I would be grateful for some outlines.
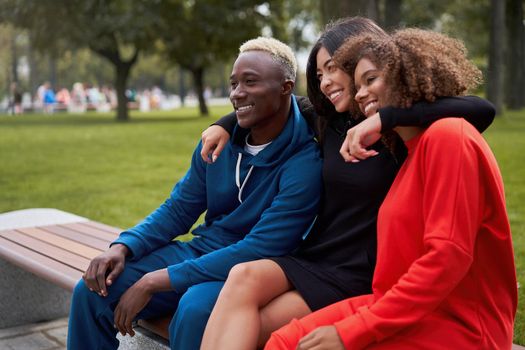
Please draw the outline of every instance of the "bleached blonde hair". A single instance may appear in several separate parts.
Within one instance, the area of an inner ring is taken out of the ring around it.
[[[295,82],[296,79],[297,63],[294,53],[290,47],[277,39],[264,37],[258,37],[250,40],[241,45],[238,52],[243,53],[249,51],[262,51],[270,54],[276,63],[278,63],[283,69],[286,78]]]

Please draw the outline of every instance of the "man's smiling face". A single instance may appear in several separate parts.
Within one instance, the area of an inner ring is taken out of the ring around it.
[[[238,123],[242,128],[249,128],[260,127],[272,122],[273,117],[283,108],[283,84],[285,81],[283,70],[270,54],[262,51],[248,51],[240,54],[235,62],[230,79],[230,99],[236,112]]]

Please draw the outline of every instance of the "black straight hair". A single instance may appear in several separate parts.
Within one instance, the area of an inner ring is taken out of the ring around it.
[[[386,37],[387,33],[371,20],[363,17],[347,17],[330,23],[326,25],[325,29],[313,47],[308,57],[306,71],[308,97],[319,117],[320,122],[319,131],[320,141],[322,142],[326,125],[330,119],[339,116],[344,116],[349,119],[349,112],[338,113],[331,102],[324,95],[320,89],[320,82],[317,76],[317,53],[323,46],[332,57],[339,47],[350,37],[366,33],[374,34]]]

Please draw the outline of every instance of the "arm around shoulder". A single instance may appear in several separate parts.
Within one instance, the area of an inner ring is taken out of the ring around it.
[[[222,117],[218,120],[211,125],[216,125],[221,127],[224,129],[231,135],[237,123],[236,113],[234,111]]]
[[[448,117],[462,117],[474,126],[481,132],[487,129],[493,121],[495,114],[495,107],[488,101],[476,96],[459,96],[455,97],[442,97],[433,102],[429,102],[423,101],[415,103],[412,107],[406,109],[402,108],[390,107],[381,108],[379,112],[382,126],[380,131],[384,132],[390,130],[397,126],[417,126],[426,127],[437,120]]]

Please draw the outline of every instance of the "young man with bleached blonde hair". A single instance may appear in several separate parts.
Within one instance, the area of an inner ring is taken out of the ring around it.
[[[252,51],[268,52],[272,57],[281,67],[284,71],[285,79],[286,79],[296,82],[297,63],[292,49],[288,46],[279,41],[272,38],[258,37],[258,38],[249,40],[239,47],[239,52],[242,53]]]
[[[321,189],[321,161],[313,133],[308,127],[292,94],[297,64],[290,48],[275,39],[258,38],[243,44],[232,70],[230,99],[237,115],[237,126],[221,158],[210,165],[201,159],[201,143],[195,149],[188,172],[175,186],[167,200],[157,209],[136,226],[123,232],[105,253],[93,259],[74,292],[70,316],[68,349],[114,349],[118,347],[117,333],[133,335],[132,321],[141,318],[149,318],[175,312],[169,328],[171,348],[189,350],[199,348],[206,323],[219,293],[231,268],[238,263],[287,254],[295,248],[311,225],[316,213]],[[188,242],[173,240],[178,236],[186,233],[205,210],[205,222],[192,231],[196,238]]]

